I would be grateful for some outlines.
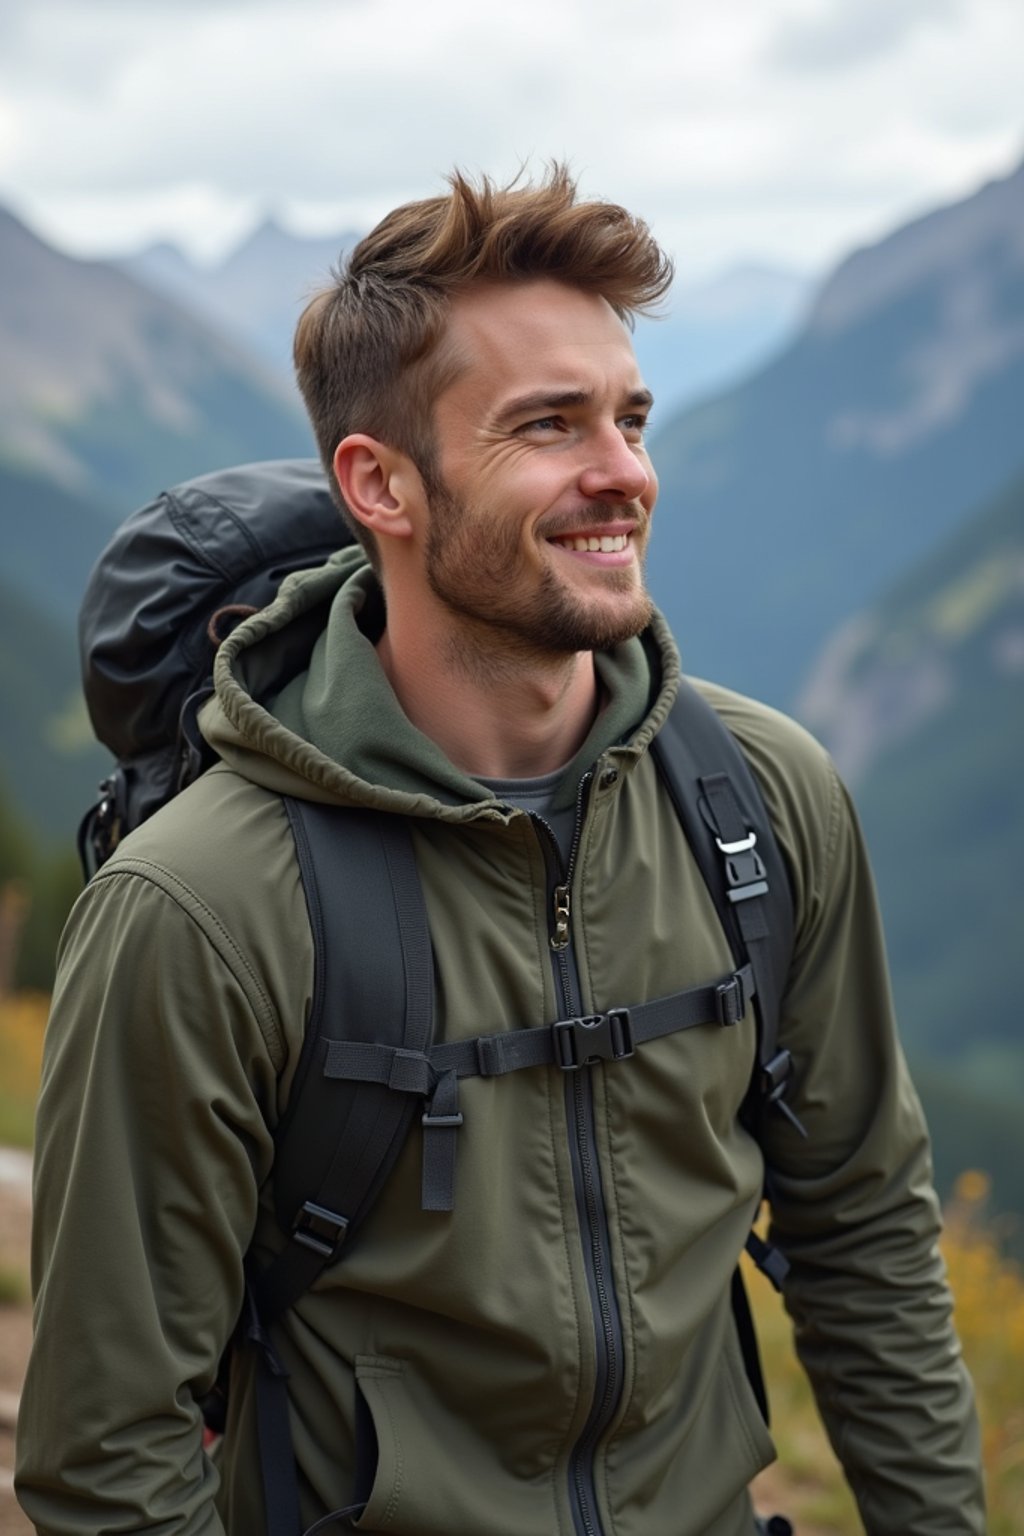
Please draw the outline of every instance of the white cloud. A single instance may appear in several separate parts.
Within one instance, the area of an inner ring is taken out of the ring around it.
[[[1024,52],[1024,9],[1019,0],[736,0],[715,10],[701,0],[654,0],[633,11],[609,0],[524,0],[503,8],[465,0],[292,0],[288,7],[252,0],[133,4],[125,0],[13,0],[0,13],[0,197],[79,250],[99,252],[170,235],[197,251],[216,251],[267,208],[320,230],[366,225],[398,201],[433,192],[452,163],[510,175],[524,158],[569,157],[588,191],[615,198],[645,214],[686,267],[704,269],[750,254],[816,265],[895,218],[1008,167],[1024,147],[1017,61]]]
[[[865,61],[896,51],[920,30],[961,20],[967,0],[818,0],[808,11],[786,18],[769,50],[773,61],[796,70],[843,70],[857,67]]]

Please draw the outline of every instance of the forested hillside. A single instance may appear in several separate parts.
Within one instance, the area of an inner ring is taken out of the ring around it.
[[[1024,1101],[1024,1037],[1018,1011],[1007,1002],[1019,994],[1024,907],[1020,865],[1024,834],[1024,474],[973,516],[910,577],[832,640],[800,702],[803,715],[823,736],[854,783],[882,891],[906,1037],[913,1048],[949,1063],[977,1089]]]
[[[81,695],[72,608],[62,622],[5,579],[0,579],[0,778],[26,824],[27,836],[43,845],[72,847],[75,827],[110,759],[93,740]]]
[[[789,708],[835,625],[874,602],[988,497],[998,493],[1020,467],[1024,360],[1024,166],[1012,176],[902,229],[843,263],[824,287],[805,326],[781,356],[751,380],[661,425],[651,446],[661,479],[652,575],[654,593],[672,621],[689,668]]]

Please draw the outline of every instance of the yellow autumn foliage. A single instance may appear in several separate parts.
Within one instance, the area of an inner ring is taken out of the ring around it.
[[[6,998],[0,997],[0,1144],[27,1146],[31,1144],[34,1108],[40,1075],[43,1036],[49,1000],[41,994],[17,994]]]
[[[989,1536],[1022,1536],[1024,1503],[1024,1273],[1005,1256],[997,1228],[986,1216],[991,1182],[986,1174],[972,1170],[962,1174],[947,1205],[942,1246],[955,1303],[958,1332],[977,1393],[989,1506]],[[748,1288],[754,1311],[772,1407],[772,1430],[781,1462],[764,1479],[772,1493],[783,1487],[787,1501],[783,1510],[807,1536],[859,1536],[863,1528],[815,1410],[810,1390],[792,1347],[790,1326],[777,1295],[751,1270]]]
[[[1004,1257],[997,1233],[985,1218],[989,1187],[988,1176],[972,1170],[961,1176],[947,1209],[944,1251],[955,1301],[958,1330],[977,1391],[990,1496],[990,1536],[1019,1536],[1024,1527],[1024,1273]]]
[[[998,1229],[987,1217],[989,1178],[973,1169],[962,1174],[947,1207],[943,1247],[956,1304],[957,1323],[965,1357],[977,1388],[989,1498],[989,1536],[1021,1536],[1024,1505],[1024,1274],[1004,1254]],[[779,1466],[765,1475],[765,1486],[806,1536],[859,1536],[861,1529],[852,1501],[816,1415],[810,1390],[792,1350],[789,1323],[774,1292],[755,1275],[749,1285],[772,1403],[772,1431],[780,1452]],[[32,1113],[38,1085],[47,1000],[35,994],[0,1000],[0,1143],[30,1144]]]

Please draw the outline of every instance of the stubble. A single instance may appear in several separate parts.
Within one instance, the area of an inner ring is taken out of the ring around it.
[[[430,519],[425,555],[426,574],[432,592],[460,622],[452,634],[449,660],[485,679],[506,679],[528,665],[559,663],[578,652],[607,650],[639,634],[649,623],[654,608],[642,578],[635,568],[606,568],[600,577],[604,591],[632,596],[631,601],[608,605],[597,592],[590,600],[547,564],[525,584],[519,528],[512,524],[490,528],[444,487],[435,487],[430,499]],[[582,509],[576,526],[590,530],[622,518],[623,508],[594,503]],[[641,536],[645,534],[649,514],[641,507],[630,508]],[[553,531],[563,535],[576,531],[570,520]]]

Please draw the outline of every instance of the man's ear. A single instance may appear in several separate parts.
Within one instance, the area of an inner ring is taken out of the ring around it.
[[[342,440],[334,451],[333,468],[340,491],[352,514],[380,539],[395,538],[405,539],[413,536],[417,513],[426,500],[423,484],[418,471],[409,456],[365,434],[351,434]]]

